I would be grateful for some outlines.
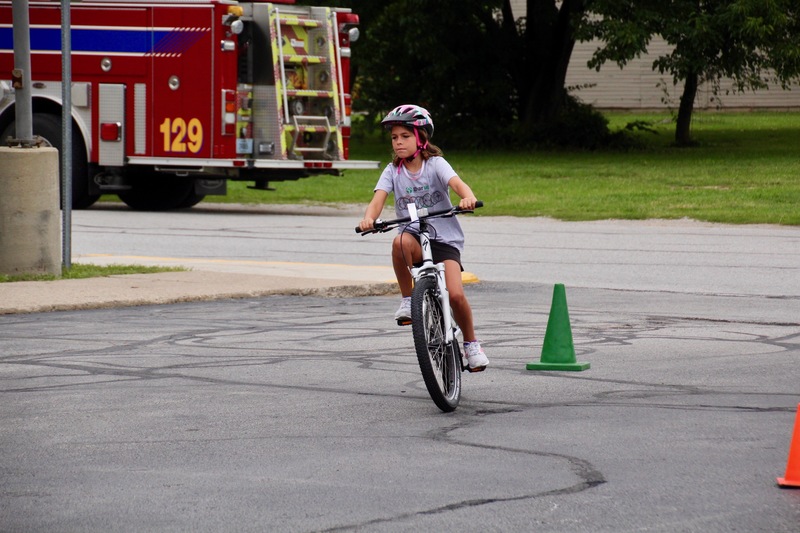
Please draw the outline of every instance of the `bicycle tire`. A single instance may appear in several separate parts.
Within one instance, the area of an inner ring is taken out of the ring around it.
[[[416,282],[412,295],[412,329],[416,353],[426,387],[432,399],[440,410],[447,412],[455,410],[459,402],[461,389],[461,356],[455,339],[450,345],[446,344],[443,313],[438,297],[438,290],[435,278],[423,277]]]

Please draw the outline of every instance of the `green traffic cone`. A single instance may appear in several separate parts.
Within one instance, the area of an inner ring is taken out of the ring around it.
[[[563,284],[556,284],[554,288],[553,299],[542,349],[541,362],[537,363],[529,363],[525,366],[527,370],[581,371],[590,368],[590,362],[577,362],[575,353],[566,300],[565,288]]]

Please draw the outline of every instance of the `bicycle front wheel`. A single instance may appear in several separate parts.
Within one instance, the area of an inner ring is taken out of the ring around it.
[[[446,340],[443,311],[439,300],[436,279],[429,277],[417,279],[412,296],[412,328],[415,347],[422,375],[427,389],[435,404],[444,412],[452,412],[457,406],[460,398],[461,384],[461,368],[460,353],[455,340],[449,345]]]

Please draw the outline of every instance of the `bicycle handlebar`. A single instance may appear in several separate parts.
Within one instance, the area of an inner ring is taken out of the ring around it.
[[[362,231],[359,226],[355,226],[355,232],[364,235],[375,233],[387,232],[404,223],[411,222],[410,216],[397,219],[389,220],[384,221],[380,219],[375,220],[373,229]],[[470,213],[475,210],[462,210],[457,205],[451,208],[430,212],[424,215],[419,215],[418,219],[426,219],[452,216],[464,213]],[[475,209],[483,207],[484,203],[481,201],[476,201]]]

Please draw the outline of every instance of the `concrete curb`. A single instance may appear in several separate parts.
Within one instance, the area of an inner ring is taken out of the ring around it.
[[[149,274],[137,274],[70,280],[0,283],[0,315],[75,310],[81,310],[229,299],[239,299],[278,295],[310,295],[328,297],[355,297],[392,294],[398,292],[396,283],[358,283],[351,280],[330,280],[202,271],[186,271]]]

